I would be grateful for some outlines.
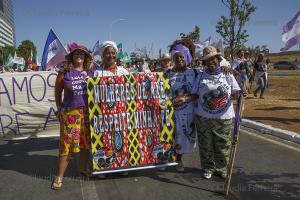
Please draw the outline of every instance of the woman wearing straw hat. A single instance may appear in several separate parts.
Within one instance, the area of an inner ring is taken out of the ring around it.
[[[70,53],[65,58],[64,70],[59,72],[55,84],[55,99],[57,107],[57,111],[56,114],[60,122],[59,158],[58,167],[58,175],[54,180],[52,184],[52,189],[60,189],[62,185],[62,180],[70,159],[72,153],[79,153],[79,162],[80,172],[86,174],[86,170],[88,169],[87,162],[89,146],[89,131],[86,86],[86,80],[87,76],[92,76],[93,72],[91,68],[92,64],[92,57],[91,55],[84,46],[74,43],[69,46]],[[62,93],[64,93],[63,99],[62,97]]]
[[[189,40],[176,40],[170,47],[170,52],[172,56],[174,67],[167,72],[169,76],[171,89],[172,93],[172,100],[175,110],[174,114],[175,124],[175,131],[176,149],[178,166],[177,164],[176,169],[179,173],[184,171],[184,166],[182,160],[182,156],[187,153],[190,153],[195,146],[195,136],[194,113],[194,103],[191,97],[191,93],[193,86],[195,80],[198,73],[195,69],[190,68],[195,52],[195,47],[193,43]]]
[[[198,96],[198,99],[195,107],[196,119],[195,119],[199,144],[200,155],[201,161],[201,165],[204,171],[203,178],[210,179],[213,173],[216,173],[225,179],[230,150],[232,131],[232,119],[235,115],[231,99],[231,95],[241,90],[233,75],[225,75],[220,64],[221,59],[220,55],[214,47],[208,46],[203,51],[203,55],[202,60],[205,67],[204,71],[199,74],[197,78],[193,89],[193,93]]]

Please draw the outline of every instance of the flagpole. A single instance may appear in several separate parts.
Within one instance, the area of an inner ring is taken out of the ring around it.
[[[235,160],[236,153],[239,136],[240,123],[235,123],[236,129],[236,135],[234,132],[234,135],[231,150],[229,162],[227,169],[227,174],[224,185],[224,192],[225,196],[228,196],[229,191],[231,182],[233,168]],[[241,93],[238,99],[237,103],[236,114],[235,118],[239,117],[240,119],[234,119],[239,121],[242,118],[244,103],[244,97],[243,93]],[[246,84],[244,79],[242,84],[243,86],[243,90],[241,91],[246,91]]]

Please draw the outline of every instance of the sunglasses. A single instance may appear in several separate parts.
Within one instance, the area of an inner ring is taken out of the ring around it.
[[[78,56],[84,56],[86,54],[83,52],[74,52],[74,54],[72,55],[76,56],[80,55]]]

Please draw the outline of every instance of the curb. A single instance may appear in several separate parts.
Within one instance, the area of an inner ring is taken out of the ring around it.
[[[261,133],[270,135],[281,138],[282,139],[300,144],[300,133],[298,133],[281,129],[272,127],[271,125],[267,125],[262,123],[246,119],[242,119],[241,126],[256,130],[256,131],[261,132]]]

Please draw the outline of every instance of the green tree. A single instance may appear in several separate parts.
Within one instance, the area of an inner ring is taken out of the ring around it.
[[[193,41],[194,43],[199,42],[200,38],[200,28],[197,26],[196,25],[194,31],[191,32],[187,34],[183,33],[180,33],[181,40],[182,39],[189,39]]]
[[[26,60],[30,57],[31,53],[32,50],[33,58],[33,62],[36,62],[35,58],[37,57],[35,56],[37,52],[36,49],[36,47],[33,42],[29,40],[24,40],[26,41],[22,41],[20,45],[18,47],[18,52],[17,50],[18,57],[22,57]]]
[[[3,65],[7,58],[10,53],[13,57],[14,55],[15,50],[16,52],[16,48],[12,46],[6,46],[4,47],[0,47],[0,65]]]
[[[246,22],[248,22],[252,13],[255,12],[256,8],[250,2],[250,0],[222,0],[222,3],[228,8],[230,12],[230,16],[229,17],[221,16],[221,20],[217,23],[216,28],[216,32],[220,34],[223,39],[225,45],[228,45],[231,59],[231,61],[233,61],[234,55],[236,50],[242,47],[248,40],[249,35],[247,34],[247,30],[244,29]]]

